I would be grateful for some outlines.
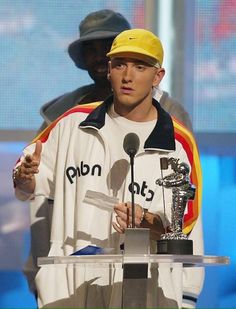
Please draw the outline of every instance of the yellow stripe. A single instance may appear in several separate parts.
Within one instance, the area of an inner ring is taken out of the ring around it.
[[[195,182],[196,180],[195,186],[196,184],[196,193],[197,197],[193,202],[193,207],[195,208],[193,214],[194,218],[193,216],[194,221],[190,223],[186,226],[185,227],[183,231],[187,234],[192,230],[195,224],[199,214],[201,210],[202,192],[202,174],[200,161],[199,154],[196,142],[194,137],[192,133],[185,127],[178,122],[173,119],[174,127],[175,128],[177,133],[181,135],[185,139],[187,143],[190,147],[192,151],[193,161],[193,166],[192,170],[194,174],[194,169],[195,171],[195,175],[193,174],[194,178],[193,181]]]
[[[59,119],[64,117],[65,114],[68,114],[75,109],[81,108],[84,109],[94,109],[102,103],[101,101],[98,101],[94,102],[88,103],[81,105],[77,105],[68,110],[56,119],[50,124],[41,132],[35,137],[31,143],[33,143],[40,139],[40,138],[46,134],[46,132],[51,131],[51,127],[54,126],[55,123],[58,122]]]

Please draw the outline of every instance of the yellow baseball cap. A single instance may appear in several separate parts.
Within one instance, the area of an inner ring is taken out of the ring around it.
[[[158,67],[162,65],[164,53],[163,49],[162,44],[159,38],[151,32],[147,30],[143,29],[133,29],[129,30],[126,30],[120,33],[114,40],[109,53],[106,55],[111,58],[125,56],[134,56],[134,57],[145,61],[154,66]]]

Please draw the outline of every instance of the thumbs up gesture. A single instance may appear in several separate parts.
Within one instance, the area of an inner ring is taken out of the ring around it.
[[[35,186],[35,176],[33,176],[39,172],[40,159],[41,160],[42,145],[41,141],[38,140],[36,143],[34,153],[30,155],[26,155],[22,162],[21,163],[13,172],[13,178],[15,186],[16,187],[17,187],[22,191],[29,193],[33,193]]]

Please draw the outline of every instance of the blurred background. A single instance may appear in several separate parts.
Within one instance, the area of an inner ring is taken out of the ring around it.
[[[206,255],[225,255],[231,258],[230,266],[206,267],[206,278],[203,291],[198,302],[198,308],[236,308],[236,243],[234,239],[236,232],[236,211],[235,207],[236,189],[236,6],[236,0],[128,0],[85,0],[14,0],[0,0],[0,173],[1,177],[0,208],[0,308],[36,308],[34,297],[29,291],[22,269],[29,250],[30,235],[29,230],[29,208],[27,204],[17,201],[14,197],[11,178],[11,170],[22,149],[34,136],[42,121],[39,111],[41,105],[62,94],[90,82],[90,79],[85,71],[77,69],[67,54],[67,45],[78,37],[78,25],[87,14],[95,10],[107,8],[120,12],[128,19],[133,27],[146,28],[156,33],[162,40],[165,51],[164,66],[167,72],[161,87],[182,103],[191,116],[194,132],[198,142],[203,171],[203,202],[202,206],[205,249]]]

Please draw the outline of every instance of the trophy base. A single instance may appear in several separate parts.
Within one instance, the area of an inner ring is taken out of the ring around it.
[[[193,242],[192,240],[184,239],[164,239],[157,241],[157,254],[171,254],[188,255],[192,255],[193,253]]]

